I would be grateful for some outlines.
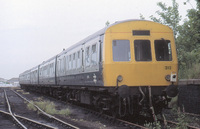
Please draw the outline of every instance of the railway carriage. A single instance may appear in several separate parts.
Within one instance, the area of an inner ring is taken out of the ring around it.
[[[29,75],[30,73],[30,83],[33,85],[37,85],[38,83],[38,77],[39,79],[38,72],[38,66],[35,67],[31,69]]]
[[[19,77],[19,84],[22,85],[27,85],[31,84],[31,77],[30,79],[31,74],[30,76],[31,70],[26,70],[26,71],[20,74]]]
[[[56,78],[55,80],[56,74],[55,76],[56,72],[56,59],[57,57],[56,56],[49,59],[50,60],[45,61],[41,64],[38,67],[38,85],[45,86],[43,85],[55,86],[56,84]]]
[[[20,73],[20,85],[24,88],[33,90],[38,89],[42,92],[46,93],[64,100],[72,101],[92,105],[101,111],[106,111],[110,112],[114,115],[124,116],[129,115],[138,115],[138,113],[145,112],[156,114],[161,113],[162,109],[168,107],[168,103],[172,97],[176,96],[178,92],[177,87],[177,81],[178,65],[174,37],[172,29],[167,26],[154,22],[142,20],[129,20],[125,21],[117,22],[101,30],[86,38],[47,61],[34,68],[38,68],[38,83],[22,83],[29,72]]]

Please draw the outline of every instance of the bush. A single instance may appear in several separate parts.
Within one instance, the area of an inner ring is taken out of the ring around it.
[[[199,79],[200,77],[200,64],[198,63],[194,63],[188,68],[185,66],[184,65],[180,66],[179,71],[179,78],[184,79]]]

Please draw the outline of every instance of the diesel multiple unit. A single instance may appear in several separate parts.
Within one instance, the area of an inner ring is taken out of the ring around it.
[[[22,88],[38,91],[67,101],[73,101],[94,106],[101,111],[106,111],[115,115],[121,116],[130,115],[137,115],[142,112],[146,112],[156,114],[161,113],[162,109],[167,108],[172,96],[176,96],[178,92],[177,87],[177,81],[178,65],[173,31],[167,26],[154,22],[142,20],[128,20],[115,23],[106,27],[84,39],[73,46],[63,51],[59,54],[47,60],[35,67],[24,72],[19,76],[20,80],[20,84]]]

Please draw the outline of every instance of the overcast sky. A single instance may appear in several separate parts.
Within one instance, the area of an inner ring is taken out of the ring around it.
[[[91,34],[105,27],[105,23],[108,21],[111,23],[118,21],[129,19],[139,19],[141,13],[147,20],[150,15],[155,15],[155,11],[160,10],[156,3],[160,1],[164,2],[168,5],[171,5],[171,0],[102,0],[0,0],[0,77],[2,78],[9,79],[13,77],[18,77],[20,73],[37,65],[57,54],[61,52],[63,48],[67,48]],[[197,6],[195,0],[190,0],[191,5],[189,4],[185,5],[182,3],[188,0],[177,0],[179,4],[179,9],[182,16],[185,17],[187,9],[190,9]]]

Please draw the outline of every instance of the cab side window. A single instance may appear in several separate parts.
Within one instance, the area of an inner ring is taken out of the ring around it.
[[[154,42],[155,48],[156,60],[159,61],[172,61],[172,57],[171,44],[169,40],[164,40],[164,39],[162,40],[155,40]]]

